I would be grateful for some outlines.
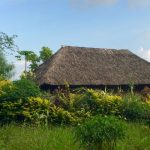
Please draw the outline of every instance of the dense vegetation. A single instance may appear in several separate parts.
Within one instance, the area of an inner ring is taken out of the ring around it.
[[[31,144],[26,144],[30,147],[26,149],[38,149],[37,146],[42,147],[45,149],[49,148],[60,149],[96,149],[119,149],[120,147],[125,150],[125,147],[136,149],[136,146],[141,147],[145,149],[149,146],[148,141],[150,137],[147,133],[150,132],[149,126],[150,126],[150,94],[147,87],[141,94],[131,93],[121,93],[105,92],[100,90],[86,89],[79,89],[75,91],[70,91],[69,86],[62,90],[59,90],[54,93],[46,93],[40,90],[38,86],[32,81],[25,78],[15,81],[11,81],[1,78],[0,81],[0,119],[1,127],[0,132],[4,133],[0,140],[0,146],[9,149],[19,149],[20,145],[24,138],[28,137],[27,143],[33,142],[34,146],[33,148]],[[42,131],[47,138],[43,141],[42,137],[36,139],[36,134],[40,134]],[[142,136],[144,142],[136,145],[139,137],[137,136]],[[19,136],[21,141],[15,144],[16,141]],[[137,130],[130,131],[130,128],[134,128],[134,125]],[[134,142],[128,145],[132,137]],[[58,142],[59,138],[60,135],[60,145],[56,146]],[[64,132],[65,139],[63,139],[63,135],[59,131]],[[54,144],[50,139],[55,139]],[[9,135],[8,132],[15,132]],[[29,136],[29,132],[34,132]],[[39,142],[40,138],[42,142]]]

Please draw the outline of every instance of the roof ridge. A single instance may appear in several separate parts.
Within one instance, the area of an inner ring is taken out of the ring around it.
[[[116,53],[134,55],[134,53],[133,53],[128,49],[117,49],[111,48],[113,49],[109,48],[98,48],[86,47],[72,46],[63,46],[59,49],[61,50],[62,49],[64,51],[69,50],[73,50],[71,51],[76,50],[80,50],[80,49],[84,50],[88,50],[93,51],[91,50],[96,50],[100,52],[104,52],[109,53],[109,51],[112,55],[113,52]]]
[[[105,48],[91,47],[77,46],[61,45],[61,48],[59,49],[64,48],[78,48],[91,49],[95,49],[108,50],[115,50],[119,51],[124,50],[129,51],[131,50],[124,48],[125,49],[120,48],[122,49],[118,48],[120,49],[116,48]]]

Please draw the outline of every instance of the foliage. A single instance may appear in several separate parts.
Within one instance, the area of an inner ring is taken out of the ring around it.
[[[3,89],[4,87],[8,87],[12,86],[12,82],[8,80],[3,79],[5,78],[0,78],[0,95],[3,93]]]
[[[74,107],[77,109],[83,108],[88,111],[92,112],[92,114],[97,115],[95,114],[99,114],[114,115],[119,115],[119,108],[122,103],[122,98],[120,96],[114,95],[109,94],[102,91],[98,91],[90,89],[87,89],[84,93],[80,94],[77,95],[74,103]]]
[[[24,51],[18,51],[18,55],[15,57],[19,60],[21,60],[22,57],[24,57],[25,61],[25,75],[27,72],[27,62],[30,62],[31,63],[29,67],[31,71],[33,71],[38,67],[38,63],[40,60],[36,54],[32,51],[26,51],[28,50]]]
[[[51,124],[62,125],[60,124],[72,125],[76,125],[81,123],[85,121],[93,116],[100,115],[114,115],[118,117],[126,120],[135,121],[141,121],[146,123],[150,126],[150,102],[148,99],[146,102],[141,100],[142,97],[136,94],[127,94],[122,97],[114,94],[96,90],[88,89],[80,91],[76,91],[71,92],[68,85],[64,90],[59,90],[52,94],[42,93],[37,85],[33,81],[23,78],[20,80],[12,82],[8,80],[1,79],[0,80],[0,107],[3,120],[7,122],[14,121],[21,121],[32,122],[33,119],[36,122],[42,122],[42,119],[44,124],[48,122]],[[49,103],[47,110],[43,115],[40,109],[34,111],[30,102],[30,96],[33,100],[33,107],[35,108],[40,106],[36,101],[38,100],[37,97],[42,100],[47,99]],[[28,109],[28,111],[25,111],[24,108]],[[39,116],[39,110],[41,114]]]
[[[0,102],[6,101],[8,97],[8,99],[10,99],[9,94],[10,96],[12,92],[13,94],[12,90],[13,92],[14,87],[13,83],[11,81],[7,80],[1,78],[0,83]]]
[[[2,124],[13,122],[19,122],[37,124],[43,124],[48,125],[46,124],[63,125],[76,125],[82,122],[86,119],[90,117],[90,115],[88,112],[84,112],[84,110],[80,111],[75,112],[77,113],[70,112],[59,107],[54,106],[56,105],[51,104],[49,100],[40,98],[38,97],[36,98],[33,97],[29,98],[25,101],[19,100],[15,102],[7,101],[4,102],[0,104],[0,109],[1,107],[0,114],[0,119]]]
[[[75,93],[71,93],[68,89],[63,90],[65,91],[59,91],[58,89],[57,93],[56,91],[52,100],[54,104],[58,107],[60,107],[66,110],[73,111],[74,107],[73,105],[76,97],[77,95]]]
[[[0,92],[0,102],[7,101],[16,101],[21,100],[19,99],[25,100],[29,97],[35,97],[40,96],[40,90],[38,86],[32,81],[26,79],[22,79],[20,80],[14,81],[13,83],[9,81],[0,81],[2,82],[6,82],[6,83],[8,82],[8,84],[3,85]]]
[[[35,55],[35,52],[26,50],[20,51],[18,51],[18,55],[16,55],[17,60],[22,60],[22,56],[24,58],[25,62],[25,71],[24,71],[26,76],[28,75],[27,66],[27,62],[30,62],[29,69],[29,73],[32,72],[32,73],[37,69],[40,64],[41,63],[45,61],[50,57],[52,56],[52,50],[50,48],[46,47],[42,47],[42,50],[40,51],[40,55],[39,57],[36,53]]]
[[[86,120],[86,119],[91,117],[90,113],[88,112],[86,112],[83,110],[78,111],[74,112],[70,112],[62,108],[58,107],[54,106],[56,105],[51,105],[49,112],[49,117],[48,122],[56,125],[76,125],[81,123]]]
[[[49,113],[48,114],[49,110],[50,101],[46,99],[42,99],[38,97],[37,98],[31,97],[25,101],[19,100],[15,102],[7,101],[4,102],[0,104],[1,109],[0,113],[0,117],[1,123],[19,122],[29,123],[38,124],[42,123],[47,124],[47,120]]]
[[[6,53],[7,50],[14,51],[17,46],[14,44],[14,39],[18,36],[15,35],[11,36],[11,37],[6,34],[7,33],[0,32],[0,51],[4,52],[5,51]]]
[[[14,65],[13,64],[9,64],[6,59],[3,53],[0,51],[0,76],[7,78],[10,78],[13,74],[12,70],[14,69]]]
[[[42,47],[41,51],[40,52],[40,56],[39,57],[42,62],[44,62],[49,58],[53,55],[51,54],[53,54],[51,49],[47,47]]]
[[[10,37],[6,34],[2,32],[0,32],[0,76],[5,77],[3,78],[8,78],[12,77],[13,74],[12,70],[14,69],[14,65],[13,64],[9,64],[6,59],[5,56],[6,52],[7,54],[11,54],[11,52],[15,50],[16,47],[14,43],[14,38],[17,36],[13,35],[14,36]]]
[[[14,81],[14,85],[16,88],[16,94],[18,94],[18,99],[20,95],[20,99],[25,99],[29,97],[36,97],[40,96],[41,92],[40,94],[40,89],[38,85],[34,82],[30,80],[25,79],[21,79],[21,80]]]
[[[150,106],[148,105],[149,104],[142,101],[141,100],[141,96],[139,95],[134,94],[134,95],[132,94],[128,94],[123,97],[123,102],[121,108],[120,106],[120,111],[123,117],[129,120],[134,121],[146,121],[150,119]]]
[[[78,118],[74,115],[74,113],[69,112],[63,109],[64,108],[57,107],[54,105],[53,104],[50,108],[49,113],[49,117],[48,122],[56,125],[67,125],[72,124],[72,125],[77,123],[78,122]]]
[[[142,95],[145,101],[146,101],[150,99],[150,88],[146,86],[141,92]]]
[[[107,145],[109,150],[114,149],[116,145],[116,141],[124,138],[125,137],[124,126],[123,122],[112,116],[106,117],[97,116],[80,125],[76,128],[76,139],[79,140],[77,139],[81,140],[81,144],[85,144],[88,149],[101,149],[105,146]]]
[[[1,119],[0,123],[2,124],[14,122],[18,120],[22,120],[22,118],[20,118],[20,112],[21,108],[20,110],[22,103],[22,101],[15,102],[7,101],[3,101],[5,102],[1,102],[0,105],[0,121]]]
[[[33,98],[35,97],[31,97],[29,98],[28,98],[26,102],[23,104],[22,108],[23,112],[22,110],[22,116],[24,117],[24,121],[26,122],[30,122],[34,124],[36,124],[34,123],[38,124],[42,123],[47,124],[47,119],[49,115],[49,111],[50,101],[46,99],[42,99],[39,97]]]

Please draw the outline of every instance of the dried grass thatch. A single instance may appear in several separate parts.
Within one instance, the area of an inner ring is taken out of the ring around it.
[[[87,86],[90,85],[94,86],[103,85],[128,85],[133,82],[136,85],[150,85],[150,63],[142,59],[134,54],[128,50],[120,49],[122,50],[108,49],[93,48],[77,47],[66,46],[63,47],[49,59],[38,68],[36,72],[36,76],[37,82],[41,85],[49,85],[53,86],[64,85],[66,82],[70,85],[78,86],[83,85]]]

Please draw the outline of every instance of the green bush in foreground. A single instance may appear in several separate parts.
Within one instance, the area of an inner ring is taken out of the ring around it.
[[[88,149],[98,150],[102,150],[105,146],[106,149],[106,146],[109,150],[113,150],[115,148],[117,140],[123,139],[125,137],[124,124],[123,122],[119,120],[115,117],[111,116],[108,117],[96,116],[84,123],[77,127],[75,133],[77,141],[78,139],[81,140],[81,144],[86,145],[84,146]]]
[[[123,102],[119,109],[120,113],[123,118],[125,118],[130,121],[144,122],[148,122],[150,119],[150,105],[147,103],[142,101],[140,95],[135,95],[137,94],[131,95],[133,94],[128,94],[123,97]]]
[[[32,81],[25,79],[20,79],[22,80],[18,80],[13,82],[5,80],[1,80],[0,83],[1,84],[0,87],[0,102],[11,101],[11,102],[15,102],[21,99],[21,100],[25,100],[29,97],[37,97],[41,95],[40,90],[38,86]]]

